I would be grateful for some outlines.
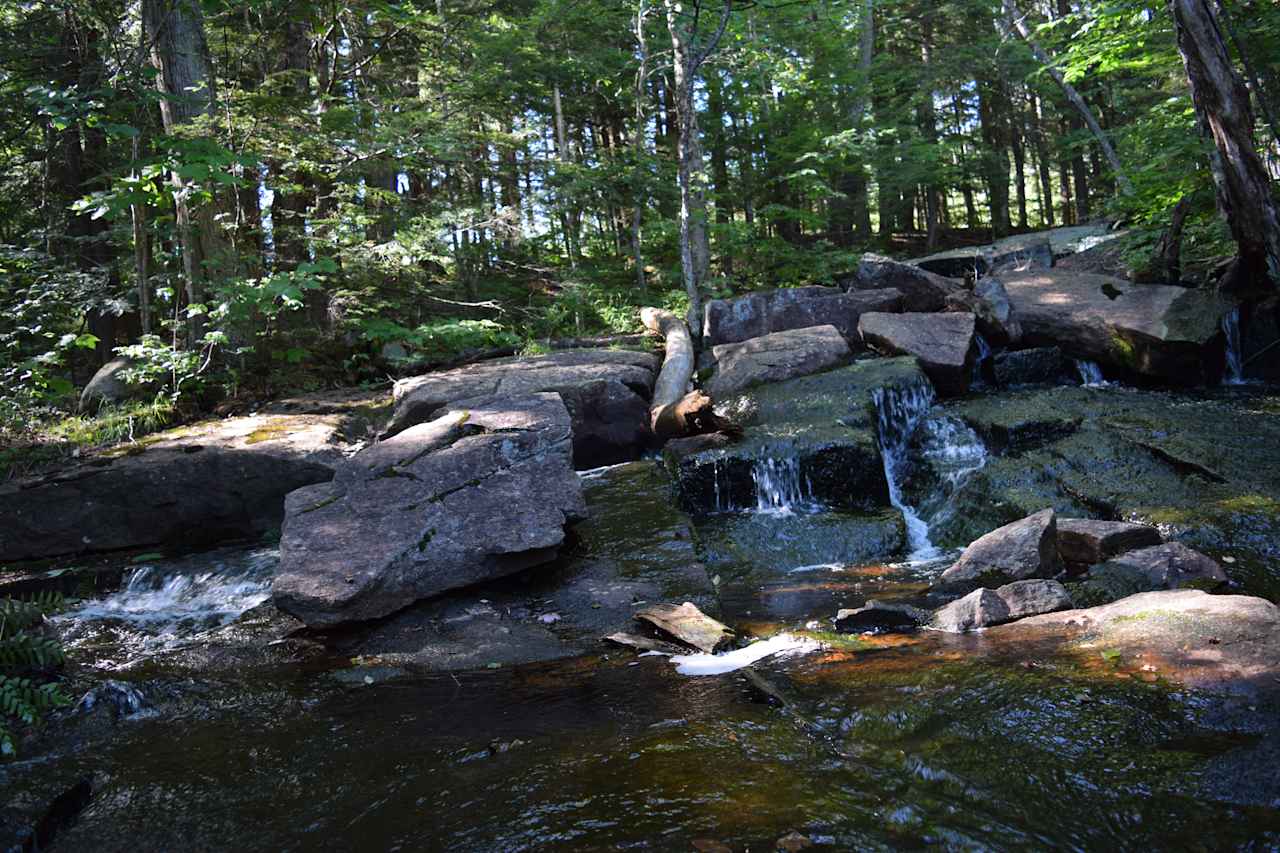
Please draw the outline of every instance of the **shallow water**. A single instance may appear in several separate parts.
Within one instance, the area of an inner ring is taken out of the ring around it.
[[[789,831],[804,834],[819,849],[1274,849],[1280,846],[1280,804],[1248,805],[1250,791],[1218,783],[1226,759],[1266,733],[1230,734],[1209,699],[1152,676],[1040,646],[926,632],[910,636],[839,637],[828,630],[838,608],[920,594],[948,561],[908,561],[900,529],[879,517],[766,508],[725,514],[688,526],[715,585],[719,615],[744,637],[765,643],[725,657],[679,661],[586,643],[588,654],[542,663],[433,674],[327,651],[301,665],[261,664],[193,672],[182,653],[214,649],[264,597],[277,554],[271,549],[231,549],[140,565],[119,593],[85,605],[59,622],[80,679],[105,669],[140,690],[154,710],[52,739],[18,763],[0,764],[0,801],[16,801],[92,775],[95,794],[85,811],[56,837],[54,849],[438,850],[686,850],[711,839],[737,850],[769,850]],[[599,559],[616,562],[625,578],[670,573],[672,555],[694,552],[674,509],[659,521],[625,506],[646,486],[635,465],[592,472],[585,485],[589,504],[622,502],[581,536],[574,558],[545,571],[567,575]],[[984,458],[956,424],[940,420],[919,445],[946,477],[964,478]],[[878,550],[883,559],[825,560],[827,547],[849,553]],[[682,674],[686,663],[732,671]]]

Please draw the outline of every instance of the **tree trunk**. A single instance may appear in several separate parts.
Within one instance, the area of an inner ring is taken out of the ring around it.
[[[205,37],[200,4],[194,0],[143,0],[144,31],[151,45],[151,60],[157,71],[156,84],[161,96],[161,114],[165,132],[172,134],[201,115],[212,115],[215,97],[215,83]],[[198,205],[191,199],[195,186],[175,172],[171,177],[179,238],[181,242],[188,303],[194,305],[203,302],[206,284],[223,255],[223,245],[216,227],[214,204]],[[204,325],[197,315],[191,320],[188,332],[193,342],[200,337]]]
[[[1169,0],[1177,31],[1177,42],[1190,83],[1192,97],[1203,130],[1213,137],[1216,152],[1211,159],[1218,206],[1236,240],[1245,278],[1256,281],[1269,273],[1274,282],[1280,282],[1280,215],[1263,165],[1257,153],[1253,132],[1254,122],[1247,89],[1232,65],[1214,13],[1205,0]]]

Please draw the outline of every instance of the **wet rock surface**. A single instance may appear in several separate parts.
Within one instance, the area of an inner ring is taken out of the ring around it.
[[[753,338],[741,343],[720,345],[713,348],[716,370],[706,384],[706,389],[716,400],[762,383],[781,381],[829,369],[849,360],[851,354],[845,339],[834,326],[827,325],[779,332]]]
[[[562,350],[545,355],[496,359],[397,381],[393,393],[395,408],[383,435],[388,436],[438,416],[442,409],[455,401],[486,396],[515,396],[541,392],[559,393],[573,418],[575,465],[584,469],[636,458],[648,440],[647,425],[648,400],[651,395],[660,362],[658,356],[646,352],[602,349]]]
[[[996,384],[1003,388],[1042,384],[1051,385],[1073,383],[1078,380],[1061,350],[1056,347],[1039,347],[1030,349],[1005,351],[997,354],[993,360],[993,371]]]
[[[1059,518],[1057,522],[1058,550],[1064,561],[1075,564],[1090,565],[1099,563],[1124,552],[1163,544],[1159,529],[1151,526],[1126,522],[1085,519]]]
[[[548,393],[524,396],[483,398],[461,402],[447,416],[402,432],[363,451],[341,467],[333,483],[290,493],[281,541],[281,566],[272,591],[278,606],[316,628],[384,616],[423,598],[517,572],[553,559],[564,539],[564,524],[584,513],[580,483],[570,464],[570,418],[558,394]]]
[[[690,444],[668,447],[664,457],[673,476],[677,498],[686,510],[704,513],[774,504],[784,498],[792,502],[816,501],[833,508],[872,509],[888,505],[888,489],[876,438],[872,394],[878,389],[919,385],[924,379],[914,359],[876,359],[797,379],[765,385],[718,402],[717,410],[744,427],[745,438],[729,447],[700,450]],[[779,487],[786,493],[776,497]]]
[[[285,495],[297,488],[330,480],[348,445],[348,420],[340,415],[251,415],[182,427],[100,453],[76,465],[45,476],[0,485],[0,562],[182,542],[191,546],[262,534],[280,524]]]
[[[835,327],[848,341],[855,341],[859,317],[864,313],[874,311],[889,312],[903,310],[902,292],[889,288],[877,288],[848,294],[836,288],[810,286],[753,293],[727,300],[710,300],[704,308],[703,338],[709,346],[736,343],[778,332],[809,327],[829,325]]]
[[[894,314],[868,313],[859,322],[859,333],[867,344],[886,354],[915,356],[939,393],[954,395],[963,393],[968,389],[974,355],[975,318],[971,313],[912,313]]]
[[[1217,558],[1231,558],[1222,566],[1249,593],[1280,599],[1280,575],[1274,568],[1280,555],[1280,457],[1272,450],[1280,446],[1280,403],[1269,392],[1247,397],[1229,393],[1192,395],[1118,388],[1056,388],[1015,391],[947,404],[943,410],[973,427],[996,455],[962,484],[952,499],[954,511],[934,527],[935,540],[953,547],[965,545],[990,530],[1050,505],[1065,517],[1128,520],[1157,526],[1165,536]]]

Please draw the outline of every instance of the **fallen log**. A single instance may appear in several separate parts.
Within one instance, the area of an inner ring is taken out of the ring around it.
[[[704,408],[710,410],[710,398],[700,394],[706,401],[697,400],[684,404],[693,375],[695,362],[695,354],[692,338],[685,322],[670,311],[654,308],[641,308],[641,319],[646,328],[663,336],[666,343],[665,357],[655,386],[650,408],[651,427],[659,439],[691,434],[686,431],[688,415],[681,411],[682,406],[687,410]]]
[[[463,350],[452,358],[440,361],[420,359],[397,365],[396,375],[409,376],[452,369],[474,363],[518,355],[526,345]],[[613,347],[648,347],[655,342],[650,334],[551,339],[539,339],[532,342],[551,351],[569,349],[597,349]]]

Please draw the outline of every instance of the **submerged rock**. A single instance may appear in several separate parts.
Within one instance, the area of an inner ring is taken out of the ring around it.
[[[1132,373],[1184,384],[1202,383],[1216,372],[1221,362],[1221,322],[1234,306],[1214,293],[1172,286],[1137,284],[1104,276],[1055,270],[1009,274],[1001,277],[1028,343],[1059,346],[1076,358],[1091,360]]]
[[[489,396],[518,396],[541,392],[557,392],[570,412],[573,428],[575,465],[583,469],[635,459],[648,439],[648,406],[659,364],[658,356],[645,352],[591,348],[559,351],[544,355],[496,359],[397,381],[393,393],[395,410],[383,434],[388,437],[439,415],[446,406],[460,400]]]
[[[1057,545],[1056,515],[1052,509],[1046,509],[1020,520],[1001,527],[979,538],[966,548],[956,563],[942,574],[940,581],[946,584],[974,582],[987,586],[995,586],[1006,581],[1053,577],[1063,568]]]
[[[933,273],[913,264],[896,261],[883,256],[869,253],[863,255],[856,274],[845,283],[853,292],[875,292],[885,289],[894,289],[902,293],[903,299],[901,310],[909,312],[941,312],[946,305],[948,297],[966,292],[963,282]]]
[[[930,621],[931,614],[925,609],[898,602],[870,600],[864,606],[854,609],[843,609],[838,612],[835,622],[836,630],[845,633],[894,633],[910,631]]]
[[[1073,605],[1071,596],[1062,584],[1052,580],[1030,579],[1010,583],[993,590],[981,588],[941,608],[933,614],[930,624],[937,630],[956,633],[1003,624],[1031,616],[1068,609]]]
[[[852,293],[846,293],[838,289],[818,286],[808,286],[747,294],[733,299],[708,301],[704,309],[703,339],[705,345],[714,346],[739,342],[781,331],[828,325],[835,327],[847,340],[855,341],[859,317],[864,313],[873,311],[888,312],[902,310],[902,292],[884,288]]]
[[[834,326],[824,325],[773,333],[739,343],[719,345],[713,348],[716,365],[715,372],[706,385],[707,391],[715,398],[721,398],[761,383],[781,381],[818,372],[838,365],[848,360],[851,354],[845,339]]]
[[[889,493],[876,436],[873,396],[878,389],[928,386],[914,359],[875,359],[796,379],[763,385],[721,401],[716,410],[743,427],[744,439],[727,448],[705,448],[688,443],[667,447],[663,457],[674,478],[678,501],[687,510],[704,513],[746,508],[784,508],[787,504],[818,503],[834,508],[869,510],[889,505]]]
[[[975,319],[971,313],[910,313],[896,314],[868,313],[859,321],[859,331],[865,343],[887,354],[916,356],[923,369],[940,393],[954,395],[962,394],[967,390],[972,370],[974,352]]]
[[[1060,555],[1068,563],[1090,565],[1102,562],[1124,552],[1162,544],[1162,538],[1158,529],[1149,525],[1126,522],[1060,518],[1058,522],[1058,547]]]
[[[0,562],[123,549],[179,542],[188,547],[234,538],[260,535],[281,523],[285,495],[301,487],[330,480],[342,454],[345,421],[341,416],[282,415],[232,418],[167,431],[104,452],[74,466],[43,477],[0,484]]]
[[[960,633],[1009,621],[1011,617],[1006,603],[993,589],[979,588],[965,596],[939,609],[933,615],[930,626],[937,630],[952,633]]]
[[[563,541],[565,524],[585,513],[580,482],[570,463],[570,418],[558,394],[546,393],[521,396],[480,398],[461,404],[437,421],[415,427],[359,453],[339,469],[335,482],[290,493],[281,542],[281,564],[272,592],[279,607],[314,627],[377,618],[444,591],[511,574],[554,558]]]

